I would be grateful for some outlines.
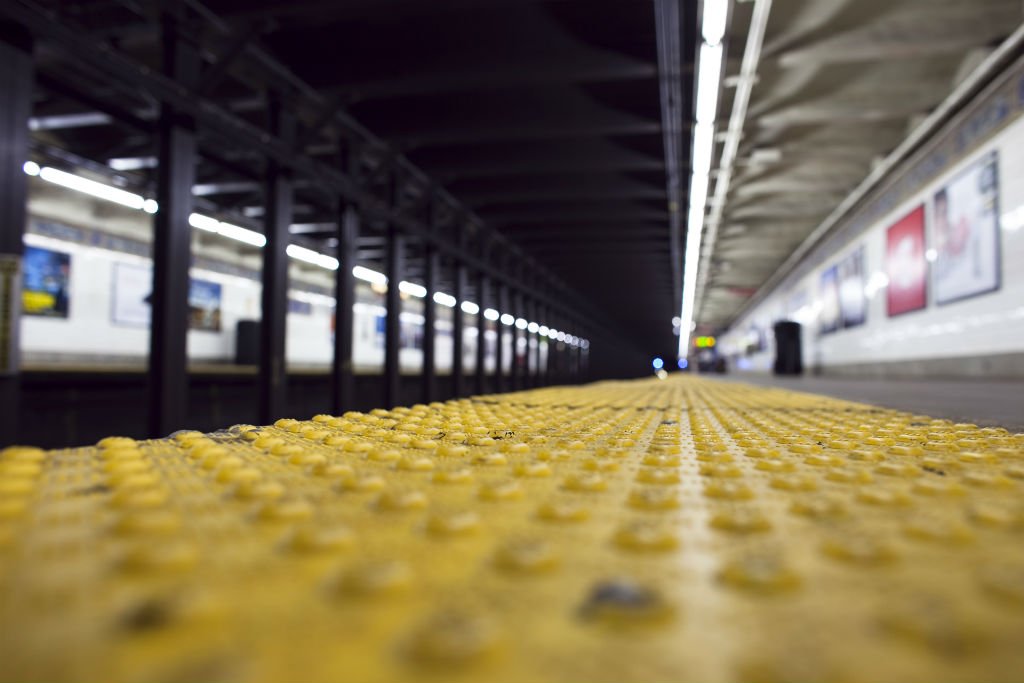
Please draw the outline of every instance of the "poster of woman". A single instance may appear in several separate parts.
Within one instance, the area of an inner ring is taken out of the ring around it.
[[[935,261],[933,269],[933,289],[937,303],[943,304],[997,290],[1000,284],[998,212],[998,177],[996,152],[990,152],[962,172],[933,196],[933,236],[935,247]]]

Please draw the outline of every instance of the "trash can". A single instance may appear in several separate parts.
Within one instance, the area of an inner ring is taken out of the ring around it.
[[[239,365],[259,365],[260,333],[260,321],[248,320],[239,320],[236,326],[236,344],[235,363]]]
[[[775,323],[773,327],[775,339],[776,355],[773,369],[776,375],[801,375],[803,370],[802,361],[801,324],[793,321],[780,321]]]

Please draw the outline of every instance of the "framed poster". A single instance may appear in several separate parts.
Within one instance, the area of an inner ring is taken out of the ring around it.
[[[26,245],[23,258],[22,285],[21,292],[23,313],[29,315],[57,318],[67,318],[69,313],[70,283],[70,270],[71,258],[70,254]]]
[[[113,290],[111,315],[113,324],[143,327],[148,327],[151,322],[152,269],[148,266],[123,263],[114,263],[112,286]]]
[[[890,317],[925,308],[927,301],[927,292],[924,223],[924,206],[920,205],[888,228],[886,236],[886,271],[889,282],[887,290],[887,312]]]
[[[865,285],[864,278],[864,249],[862,245],[838,263],[838,293],[841,324],[842,328],[849,328],[863,324],[866,320],[866,298],[864,292]]]
[[[932,282],[936,303],[943,304],[997,290],[1000,286],[1000,276],[997,155],[994,151],[981,158],[954,178],[933,196],[933,238],[936,252],[932,275]]]
[[[840,326],[840,308],[838,274],[838,266],[831,266],[821,274],[820,285],[821,310],[819,320],[819,332],[824,335],[838,330]]]
[[[220,332],[221,328],[221,299],[222,289],[221,284],[197,279],[191,279],[190,283],[188,300],[189,308],[189,329]]]
[[[288,300],[288,313],[302,315],[312,315],[312,305],[310,302],[304,301],[289,297]],[[332,316],[332,332],[334,322]]]

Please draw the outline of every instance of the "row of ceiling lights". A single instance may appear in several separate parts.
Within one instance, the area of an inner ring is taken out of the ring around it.
[[[23,167],[25,174],[38,177],[48,182],[130,208],[152,214],[160,210],[156,200],[51,167],[42,167],[34,161],[26,161]],[[504,325],[511,326],[583,349],[589,349],[590,341],[544,325],[488,308],[482,312],[486,320],[499,321]],[[201,214],[192,213],[188,220],[192,227],[209,232],[259,248],[265,247],[266,237],[260,233]],[[290,243],[285,250],[290,257],[335,272],[340,266],[338,258]],[[385,274],[360,265],[355,265],[352,270],[353,276],[374,285],[387,288],[388,278]],[[400,281],[398,290],[417,298],[425,298],[429,292],[426,288],[414,282]],[[455,296],[439,291],[432,295],[433,302],[453,309],[457,302]],[[468,315],[477,315],[480,310],[476,303],[464,300],[459,307]]]
[[[701,288],[706,281],[708,268],[699,273],[703,232],[708,199],[719,95],[721,84],[724,49],[723,42],[729,7],[728,0],[704,0],[702,18],[702,43],[699,50],[697,92],[692,159],[692,169],[681,311],[678,324],[679,338],[678,357],[685,358],[689,350],[690,333],[694,330],[695,305],[699,274]],[[738,149],[750,94],[755,78],[771,0],[755,0],[735,95],[715,184],[714,202],[708,224],[707,247],[709,252],[713,247],[731,178],[732,168]]]
[[[721,80],[724,47],[723,42],[729,5],[727,0],[704,0],[701,33],[703,40],[700,46],[698,60],[695,117],[692,151],[689,208],[681,311],[680,316],[678,357],[685,358],[688,352],[690,334],[693,328],[694,300],[701,237],[708,194],[714,143],[715,125]]]

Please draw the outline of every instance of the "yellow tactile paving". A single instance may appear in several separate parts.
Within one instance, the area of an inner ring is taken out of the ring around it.
[[[337,417],[325,416],[143,442],[111,437],[90,448],[46,452],[17,446],[0,452],[0,680],[7,681],[795,681],[1015,681],[1024,671],[1024,436],[814,396],[687,377],[540,390]]]

